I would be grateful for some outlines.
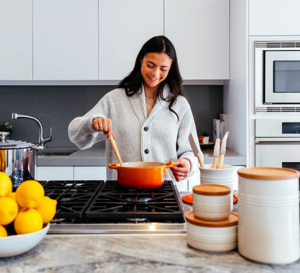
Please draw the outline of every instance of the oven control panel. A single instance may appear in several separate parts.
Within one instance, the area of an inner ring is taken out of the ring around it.
[[[274,119],[268,118],[256,119],[255,122],[255,138],[279,138],[277,139],[284,138],[295,139],[294,141],[298,139],[300,140],[300,117],[296,118],[290,118],[286,119],[282,118],[272,118]]]
[[[300,122],[282,122],[282,134],[300,134]]]

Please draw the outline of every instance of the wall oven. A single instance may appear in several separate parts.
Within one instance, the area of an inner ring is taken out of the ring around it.
[[[281,41],[279,42],[274,41],[270,42],[255,42],[255,108],[256,112],[300,112],[300,41]]]
[[[274,167],[295,169],[300,171],[300,118],[290,118],[292,117],[284,118],[267,118],[255,119],[255,139],[256,143],[255,148],[255,165],[258,167]]]

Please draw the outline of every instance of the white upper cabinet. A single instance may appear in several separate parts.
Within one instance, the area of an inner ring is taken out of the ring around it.
[[[42,0],[33,0],[33,80],[98,80],[98,0]],[[21,10],[19,6],[17,10]]]
[[[216,80],[229,79],[229,0],[165,0],[165,35],[171,40],[175,47],[177,52],[180,71],[184,80]]]
[[[32,0],[0,0],[0,80],[32,80]]]
[[[153,0],[149,1],[133,0],[99,0],[99,80],[113,80],[120,81],[132,71],[138,53],[144,43],[149,39],[155,36],[163,34],[163,0]]]
[[[300,1],[298,0],[249,0],[249,35],[300,35],[300,18],[299,14],[300,8]]]
[[[75,84],[81,81],[87,84],[95,83],[100,84],[117,83],[132,71],[139,51],[144,43],[154,36],[165,34],[173,43],[178,55],[179,66],[184,80],[223,80],[229,78],[229,0],[125,0],[9,0],[0,0],[0,84],[6,84],[5,80],[13,84],[40,84],[40,80],[47,84],[57,84],[57,81]]]

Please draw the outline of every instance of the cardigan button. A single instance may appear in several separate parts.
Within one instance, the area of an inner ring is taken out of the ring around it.
[[[148,154],[150,152],[148,151],[150,150],[146,149],[144,150],[145,154]]]
[[[149,128],[148,127],[144,127],[144,131],[148,131]]]

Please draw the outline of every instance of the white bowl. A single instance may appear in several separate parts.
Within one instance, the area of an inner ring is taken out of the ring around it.
[[[18,255],[24,253],[28,251],[34,247],[44,238],[48,231],[50,226],[49,222],[42,230],[35,232],[27,234],[21,235],[13,235],[5,237],[0,237],[0,257],[8,257]]]

